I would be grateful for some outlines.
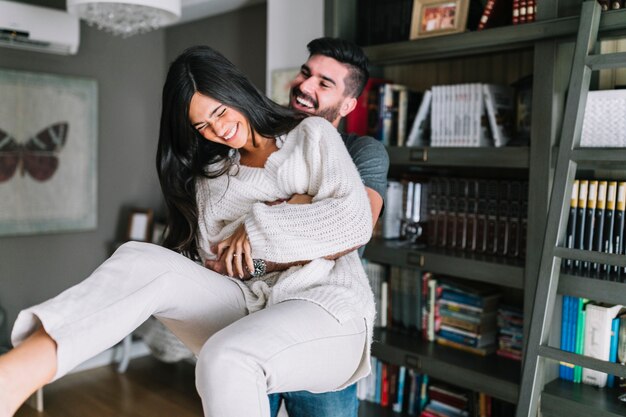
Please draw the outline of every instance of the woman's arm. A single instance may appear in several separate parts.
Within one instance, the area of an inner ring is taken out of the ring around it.
[[[300,153],[301,158],[293,158],[280,168],[283,181],[288,181],[286,174],[300,175],[305,171],[308,175],[309,188],[306,193],[313,195],[311,204],[281,204],[272,206],[262,203],[254,204],[244,223],[252,249],[253,257],[273,262],[284,263],[307,260],[331,256],[362,246],[370,239],[372,227],[372,215],[367,195],[358,173],[336,129],[329,123],[319,118],[308,118],[291,133],[299,136],[287,139],[300,141],[295,151]],[[303,165],[295,168],[289,163]]]

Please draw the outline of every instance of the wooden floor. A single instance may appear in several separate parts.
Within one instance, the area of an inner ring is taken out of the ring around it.
[[[44,412],[40,413],[25,404],[14,417],[202,417],[202,410],[200,400],[195,389],[193,365],[189,363],[165,364],[151,357],[143,357],[131,361],[128,371],[124,374],[116,373],[114,367],[104,367],[72,374],[62,378],[58,381],[45,387],[44,392]]]

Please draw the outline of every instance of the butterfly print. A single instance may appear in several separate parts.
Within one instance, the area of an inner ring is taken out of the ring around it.
[[[26,171],[34,179],[42,182],[51,178],[57,170],[59,163],[57,155],[66,143],[68,127],[68,122],[60,122],[47,127],[29,139],[23,144],[18,143],[12,136],[0,129],[0,183],[7,181],[12,178],[19,168],[22,177]]]

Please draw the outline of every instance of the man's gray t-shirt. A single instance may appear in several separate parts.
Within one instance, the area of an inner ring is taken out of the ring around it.
[[[389,166],[389,158],[385,146],[379,141],[374,138],[367,136],[359,136],[355,134],[340,134],[343,140],[347,149],[355,164],[362,180],[365,186],[374,190],[384,199],[387,186],[387,178]]]
[[[367,136],[359,136],[355,134],[342,134],[341,135],[346,147],[356,166],[364,185],[374,190],[384,199],[386,193],[389,164],[389,158],[385,146],[379,141],[374,138]],[[360,256],[362,256],[365,248],[365,245],[358,250]]]

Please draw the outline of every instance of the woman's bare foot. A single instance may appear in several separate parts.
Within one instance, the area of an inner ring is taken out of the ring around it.
[[[0,356],[0,417],[10,417],[14,415],[22,404],[27,400],[29,396],[39,388],[51,381],[56,372],[56,344],[50,337],[43,328],[39,328],[17,347]]]

